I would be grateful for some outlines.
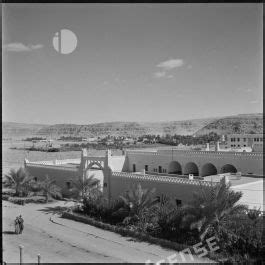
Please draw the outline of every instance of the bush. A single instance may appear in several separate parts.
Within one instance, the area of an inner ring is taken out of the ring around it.
[[[2,200],[9,200],[10,196],[11,195],[6,194],[2,194]]]
[[[3,189],[2,191],[2,195],[5,195],[14,196],[15,192],[15,190],[13,189]]]
[[[8,201],[9,201],[16,204],[23,205],[27,203],[45,203],[46,201],[45,197],[43,196],[34,196],[32,197],[9,197]]]
[[[94,217],[100,220],[107,222],[111,224],[116,224],[123,221],[124,217],[125,217],[123,213],[121,214],[115,214],[116,210],[120,208],[122,203],[118,200],[112,202],[108,204],[107,200],[104,198],[102,193],[101,192],[97,192],[93,194],[92,194],[87,197],[84,198],[83,203],[83,213],[89,216]]]
[[[118,233],[122,235],[123,236],[127,236],[137,238],[140,240],[149,242],[150,243],[158,244],[162,246],[180,251],[186,248],[188,247],[184,244],[180,244],[163,239],[159,239],[151,236],[143,232],[139,232],[136,226],[130,226],[130,228],[120,227],[122,226],[113,225],[101,222],[94,219],[90,217],[74,213],[66,212],[66,211],[62,213],[62,218],[70,219],[76,221],[82,222],[103,229]]]

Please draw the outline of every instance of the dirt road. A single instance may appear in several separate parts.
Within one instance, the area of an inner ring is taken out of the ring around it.
[[[58,214],[58,206],[64,207],[70,206],[71,202],[55,202],[47,204],[28,204],[24,206],[16,205],[3,200],[3,258],[5,262],[19,262],[19,245],[24,245],[23,256],[23,262],[37,262],[37,254],[41,254],[41,262],[50,263],[48,262],[59,263],[74,263],[105,262],[109,263],[118,262],[157,262],[170,256],[177,253],[176,251],[165,249],[159,246],[142,242],[107,231],[85,224],[60,218]],[[14,230],[13,219],[21,213],[24,219],[25,227],[23,234],[19,235],[14,234]],[[201,258],[194,257],[192,261],[189,255],[185,256],[186,262],[211,262],[210,260]],[[178,263],[182,261],[179,255]]]

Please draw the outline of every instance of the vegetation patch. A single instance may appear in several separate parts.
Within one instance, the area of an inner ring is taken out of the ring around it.
[[[9,201],[16,204],[23,205],[27,204],[28,203],[46,203],[46,198],[43,196],[33,196],[31,197],[9,197],[8,200]]]
[[[104,229],[118,233],[124,236],[130,236],[146,242],[158,244],[162,246],[180,251],[189,247],[191,253],[199,255],[198,251],[194,246],[202,245],[206,246],[209,238],[214,238],[218,247],[214,252],[209,248],[207,254],[208,258],[220,261],[237,262],[249,262],[262,260],[262,252],[264,248],[262,244],[263,218],[259,210],[250,210],[244,205],[238,203],[242,195],[242,192],[236,192],[230,189],[230,185],[225,183],[224,178],[220,184],[207,189],[201,185],[201,190],[193,195],[193,199],[185,205],[181,206],[176,205],[174,198],[170,198],[166,196],[161,196],[157,198],[154,190],[142,189],[140,184],[131,187],[131,189],[120,196],[118,200],[108,202],[100,191],[96,189],[88,189],[82,193],[81,206],[72,210],[75,213],[64,213],[63,217],[86,223]]]
[[[123,236],[133,237],[138,239],[142,241],[145,241],[152,244],[158,244],[164,247],[173,249],[179,251],[180,251],[189,247],[188,246],[181,244],[180,244],[163,239],[156,238],[144,233],[140,233],[138,232],[125,227],[110,224],[95,220],[95,219],[81,214],[70,212],[64,211],[66,212],[63,212],[61,217],[64,218],[80,222],[87,224],[106,230],[117,233]]]

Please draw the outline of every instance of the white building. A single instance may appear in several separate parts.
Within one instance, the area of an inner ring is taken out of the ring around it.
[[[236,148],[251,147],[253,152],[262,152],[263,148],[263,134],[229,134],[231,135],[227,135],[227,148]]]

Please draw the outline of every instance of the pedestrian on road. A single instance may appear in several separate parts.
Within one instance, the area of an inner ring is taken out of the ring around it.
[[[14,223],[15,223],[15,233],[18,234],[20,233],[20,230],[19,219],[17,216]]]
[[[21,215],[20,215],[18,219],[19,221],[20,232],[19,232],[21,235],[24,228],[24,221]]]

